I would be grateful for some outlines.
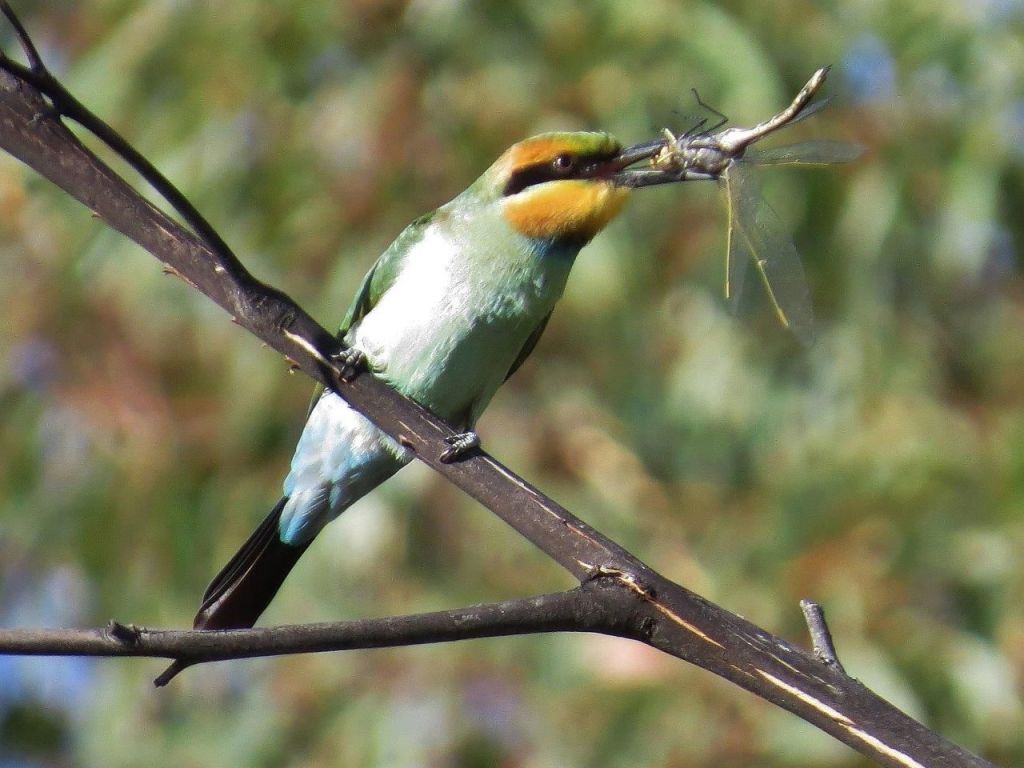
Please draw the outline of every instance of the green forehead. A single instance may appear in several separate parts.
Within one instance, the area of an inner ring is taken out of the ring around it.
[[[532,137],[516,144],[508,152],[509,165],[511,170],[547,162],[561,154],[584,155],[613,155],[621,149],[621,144],[612,136],[603,132],[551,132]]]

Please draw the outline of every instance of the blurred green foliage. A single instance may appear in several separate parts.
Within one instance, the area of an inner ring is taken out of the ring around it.
[[[670,577],[796,642],[807,642],[796,602],[808,596],[825,604],[848,671],[942,733],[1001,764],[1024,764],[1024,284],[1021,279],[1024,119],[1024,7],[1019,0],[741,3],[598,0],[216,2],[89,0],[77,3],[14,1],[48,61],[76,94],[129,138],[191,196],[258,276],[284,289],[330,327],[338,323],[365,269],[407,222],[464,189],[510,142],[546,129],[606,128],[630,143],[694,121],[690,86],[741,126],[765,118],[784,104],[817,66],[833,62],[833,107],[789,133],[861,141],[869,154],[848,169],[765,171],[765,191],[802,250],[819,318],[817,345],[804,350],[779,327],[753,279],[747,309],[734,318],[721,296],[726,217],[713,185],[696,184],[638,192],[626,214],[581,254],[564,300],[533,357],[498,396],[479,426],[489,450]],[[206,582],[277,498],[311,386],[213,306],[21,165],[0,157],[0,621],[6,626],[98,626],[111,617],[155,627],[187,626]],[[214,665],[189,671],[164,691],[149,687],[159,661],[0,659],[0,765],[608,766],[863,765],[853,753],[791,717],[702,672],[630,642],[587,636],[549,636]],[[287,583],[264,623],[304,622],[435,609],[567,587],[567,576],[429,470],[413,465],[328,528]]]

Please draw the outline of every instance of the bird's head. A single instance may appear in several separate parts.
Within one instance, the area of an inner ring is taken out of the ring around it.
[[[557,242],[586,243],[602,230],[622,209],[631,188],[627,167],[654,154],[651,144],[625,148],[609,134],[598,132],[558,132],[542,134],[517,143],[504,152],[471,188],[472,193],[500,206],[502,217],[515,232],[532,239]]]

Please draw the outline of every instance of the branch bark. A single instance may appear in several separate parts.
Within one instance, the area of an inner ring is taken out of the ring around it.
[[[115,625],[102,630],[0,631],[0,652],[21,654],[161,656],[197,661],[274,654],[375,647],[543,631],[593,631],[633,638],[711,671],[806,720],[884,766],[989,766],[986,761],[947,741],[899,711],[842,671],[668,580],[547,497],[485,452],[453,465],[438,461],[453,431],[440,420],[369,375],[341,382],[331,356],[340,350],[337,340],[285,294],[256,280],[229,252],[211,246],[160,212],[77,140],[49,110],[48,103],[6,56],[0,66],[0,146],[82,202],[107,223],[157,257],[164,266],[225,309],[233,319],[315,379],[329,386],[437,471],[487,507],[579,579],[583,586],[565,593],[434,614],[325,625],[212,632],[160,632]]]
[[[614,634],[629,632],[628,612],[608,610],[610,606],[628,596],[622,594],[617,602],[599,594],[611,585],[592,582],[574,590],[459,609],[404,616],[339,622],[218,631],[153,630],[112,621],[104,629],[0,630],[0,653],[24,655],[166,657],[192,663],[255,657],[414,645],[489,637],[562,631],[598,631]]]

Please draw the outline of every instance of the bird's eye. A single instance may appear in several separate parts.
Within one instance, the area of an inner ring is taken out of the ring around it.
[[[564,174],[572,171],[576,165],[575,160],[571,155],[565,154],[559,154],[552,162],[552,167],[556,172]]]

